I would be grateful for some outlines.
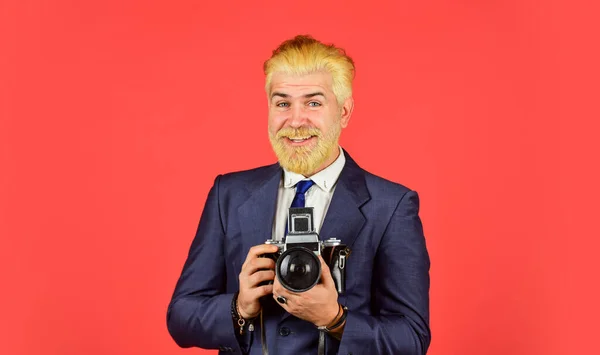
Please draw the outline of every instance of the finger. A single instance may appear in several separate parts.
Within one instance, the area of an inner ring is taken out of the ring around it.
[[[286,288],[279,282],[278,278],[275,278],[275,280],[273,286],[273,293],[277,295],[278,296],[282,296],[289,300],[301,297],[302,294],[291,291]]]
[[[285,305],[280,303],[277,299],[278,296],[283,296],[282,293],[284,293],[284,290],[282,286],[277,278],[275,278],[273,285],[273,289],[272,296],[273,298],[276,302],[278,304],[282,307],[286,306]]]
[[[273,293],[278,295],[285,291],[283,287],[279,281],[277,277],[274,279],[273,286]]]
[[[257,245],[250,248],[246,258],[246,261],[248,261],[256,258],[262,255],[276,252],[278,249],[278,247],[274,245],[268,244],[260,244],[262,245]]]
[[[245,265],[250,261],[256,258],[261,255],[272,253],[274,253],[278,251],[278,247],[274,245],[270,244],[260,244],[262,245],[257,245],[250,248],[246,258],[244,264]]]
[[[324,286],[328,288],[332,287],[336,287],[332,277],[329,267],[325,262],[323,258],[319,255],[318,257],[321,263],[321,280]]]
[[[289,299],[289,298],[293,297],[293,295],[290,291],[283,287],[283,286],[279,281],[277,277],[276,277],[273,284],[273,294],[277,296],[283,296]]]
[[[255,298],[259,298],[273,293],[273,285],[271,284],[267,285],[260,286],[255,288],[251,291],[255,297]]]
[[[243,267],[241,272],[249,276],[260,270],[275,270],[275,261],[269,258],[256,258],[251,260],[247,263],[245,267]]]
[[[287,311],[289,312],[289,306],[290,298],[287,296],[273,292],[272,296],[276,303]],[[283,297],[286,299],[286,303],[280,303],[278,299],[279,297]]]
[[[248,277],[248,287],[252,288],[260,284],[261,282],[273,280],[275,277],[275,272],[272,270],[261,270],[263,271],[258,271]]]
[[[253,288],[246,289],[245,294],[245,299],[253,302],[265,296],[269,295],[273,293],[273,285],[271,284],[266,284],[268,285],[264,285]]]

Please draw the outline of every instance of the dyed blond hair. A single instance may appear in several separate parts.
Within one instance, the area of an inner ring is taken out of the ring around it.
[[[348,98],[352,96],[352,83],[355,73],[355,68],[353,60],[348,56],[342,48],[336,47],[332,44],[327,45],[307,35],[299,35],[291,39],[284,41],[278,48],[274,50],[272,56],[264,64],[264,72],[266,76],[265,89],[269,95],[270,86],[273,73],[278,72],[295,75],[303,75],[321,71],[325,71],[331,74],[332,78],[332,89],[340,106]]]

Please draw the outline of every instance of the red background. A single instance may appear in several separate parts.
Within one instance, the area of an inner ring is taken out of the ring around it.
[[[429,355],[600,354],[597,336],[599,308],[598,263],[598,96],[599,69],[597,7],[573,1],[482,1],[464,0],[331,2],[199,1],[83,1],[1,0],[0,5],[0,354],[203,354],[206,350],[179,350],[166,331],[165,311],[192,239],[208,191],[216,174],[268,164],[275,161],[268,142],[262,63],[280,42],[300,32],[345,47],[358,66],[355,87],[356,110],[341,143],[364,168],[417,190],[422,198],[422,215],[432,261],[431,322],[433,337]]]

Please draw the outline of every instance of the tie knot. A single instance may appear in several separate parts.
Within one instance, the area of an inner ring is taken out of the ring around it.
[[[310,180],[301,180],[303,181],[299,181],[296,186],[296,193],[299,194],[304,194],[313,184],[314,186],[314,181]]]

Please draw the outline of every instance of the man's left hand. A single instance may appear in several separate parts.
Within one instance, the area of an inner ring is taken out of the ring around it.
[[[284,296],[287,301],[285,304],[277,303],[288,312],[296,317],[307,321],[319,326],[326,326],[331,324],[338,314],[340,307],[337,300],[338,294],[328,266],[324,261],[320,255],[319,257],[321,264],[321,277],[320,282],[308,291],[297,293],[289,291],[280,284],[276,276],[273,286],[273,296],[276,301],[278,296]]]

